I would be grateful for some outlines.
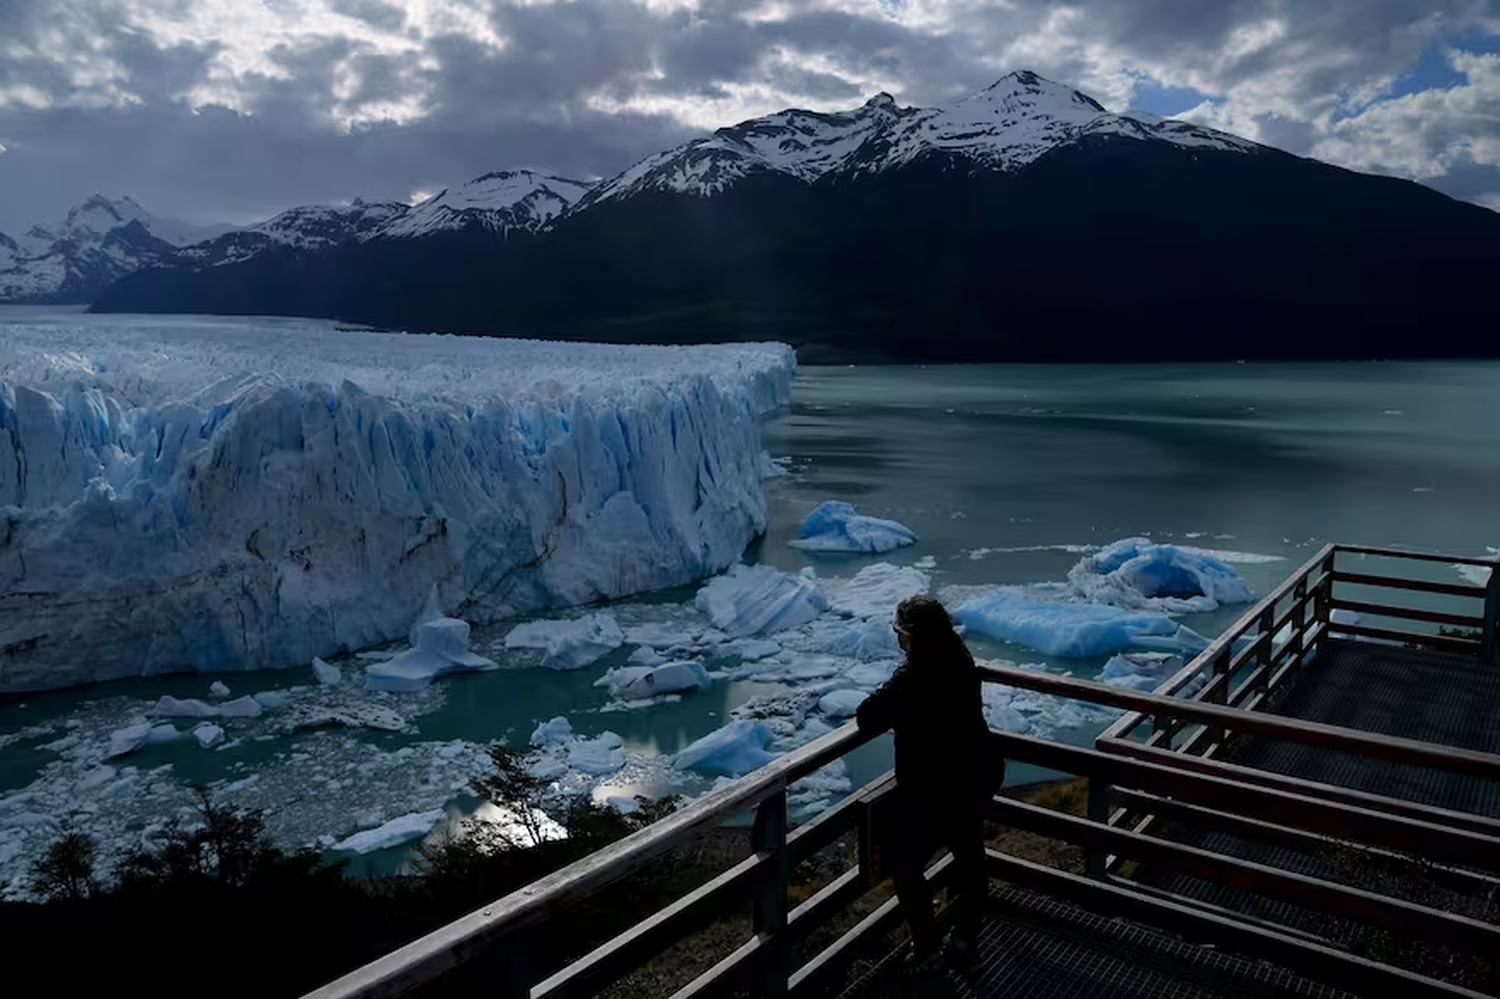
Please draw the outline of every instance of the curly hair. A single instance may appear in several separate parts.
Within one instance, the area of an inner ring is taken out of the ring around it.
[[[893,620],[893,629],[908,636],[907,661],[931,659],[944,660],[956,657],[971,661],[967,648],[955,630],[950,616],[943,604],[936,598],[923,593],[903,599],[896,607]]]

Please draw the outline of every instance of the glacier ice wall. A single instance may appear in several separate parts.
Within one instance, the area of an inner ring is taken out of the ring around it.
[[[0,325],[0,691],[35,690],[159,672],[283,667],[401,637],[435,584],[443,611],[479,623],[534,609],[617,597],[698,579],[731,565],[766,521],[760,478],[760,418],[788,401],[795,357],[780,344],[667,347],[568,344],[345,331],[297,322],[123,320],[117,324]]]

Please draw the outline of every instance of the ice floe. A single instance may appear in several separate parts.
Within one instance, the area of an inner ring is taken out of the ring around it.
[[[360,831],[332,845],[331,849],[362,854],[391,848],[426,836],[446,814],[442,808],[399,816],[389,820],[374,828]]]
[[[765,749],[773,734],[769,726],[757,721],[735,720],[699,739],[675,754],[674,765],[679,769],[689,769],[732,776],[740,776],[756,769],[775,757]]]
[[[320,684],[327,686],[338,685],[342,680],[342,671],[337,667],[331,665],[319,657],[314,657],[312,661],[312,668],[316,681]]]
[[[543,651],[541,666],[561,671],[580,669],[593,663],[624,643],[625,636],[614,616],[607,612],[596,612],[574,620],[542,619],[519,625],[506,634],[505,645],[507,649],[534,649]]]
[[[1228,564],[1205,553],[1168,544],[1154,544],[1144,537],[1119,540],[1080,560],[1069,573],[1067,581],[1079,600],[1137,610],[1152,610],[1170,614],[1210,612],[1225,604],[1248,603],[1254,598],[1248,585]]]
[[[729,637],[763,636],[808,623],[827,607],[827,602],[812,573],[794,574],[783,572],[764,564],[748,566],[741,563],[732,566],[728,572],[711,580],[698,591],[694,605]]]
[[[1016,591],[1002,591],[967,602],[953,612],[954,620],[970,630],[989,637],[1064,658],[1087,658],[1147,644],[1171,645],[1188,639],[1179,636],[1180,625],[1164,614],[1130,610],[1104,605],[1030,599]]]
[[[881,553],[915,543],[917,538],[910,529],[896,521],[860,515],[850,503],[838,501],[824,501],[808,514],[802,522],[799,538],[788,543],[792,546],[806,551]]]
[[[609,670],[593,686],[608,688],[612,696],[621,700],[632,701],[647,699],[662,695],[703,689],[711,683],[711,679],[700,663],[693,661],[676,661],[654,666],[626,666]]]
[[[833,611],[846,616],[861,618],[878,617],[890,618],[899,602],[908,597],[928,592],[931,582],[929,575],[917,568],[902,567],[882,562],[861,568],[851,579],[838,581],[828,580],[823,583],[829,606]]]

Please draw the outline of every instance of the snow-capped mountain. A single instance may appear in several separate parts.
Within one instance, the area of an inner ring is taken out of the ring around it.
[[[180,263],[199,266],[217,266],[244,262],[270,249],[285,247],[301,250],[314,250],[366,238],[408,210],[408,206],[394,202],[369,202],[356,198],[348,205],[315,205],[299,206],[283,212],[266,221],[185,248],[180,255]]]
[[[65,219],[57,225],[36,225],[17,238],[0,233],[0,301],[84,301],[115,280],[142,267],[172,262],[179,248],[229,232],[230,226],[197,226],[151,214],[129,197],[113,199],[97,194],[70,210]]]
[[[1176,145],[1248,152],[1263,148],[1244,139],[1184,122],[1138,113],[1113,114],[1084,94],[1024,70],[1007,75],[988,88],[948,108],[900,108],[889,94],[880,94],[855,111],[830,113],[790,110],[747,121],[648,158],[596,188],[580,202],[579,211],[600,202],[650,191],[710,195],[722,192],[739,179],[755,173],[782,173],[809,183],[838,174],[878,173],[913,163],[926,155],[949,154],[990,170],[1016,171],[1054,150],[1093,135],[1115,135]]]
[[[390,220],[367,238],[418,238],[439,232],[473,227],[505,235],[513,231],[537,232],[580,200],[591,187],[589,183],[528,170],[489,173],[461,185],[445,189]]]
[[[1195,125],[1141,113],[1111,113],[1081,92],[1021,71],[947,108],[901,107],[885,94],[843,113],[787,110],[729,127],[646,159],[585,192],[565,211],[559,203],[583,188],[525,174],[485,177],[392,217],[368,237],[295,255],[267,254],[235,266],[160,268],[122,278],[94,302],[95,310],[286,314],[335,318],[381,326],[570,339],[676,343],[782,339],[809,361],[1024,361],[1437,356],[1489,356],[1487,290],[1500,263],[1500,216],[1415,183],[1355,173]],[[414,239],[440,227],[465,227],[461,239]],[[513,210],[477,227],[469,208]]]

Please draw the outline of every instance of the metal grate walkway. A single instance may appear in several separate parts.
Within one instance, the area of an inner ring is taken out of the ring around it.
[[[1500,751],[1500,673],[1469,657],[1343,640],[1329,640],[1273,708],[1278,714],[1369,731],[1490,752]],[[1450,809],[1500,817],[1500,784],[1416,766],[1393,764],[1345,752],[1254,737],[1223,758],[1227,762]],[[1481,920],[1496,921],[1500,914],[1488,881],[1435,880],[1418,867],[1397,864],[1383,869],[1359,865],[1352,853],[1271,845],[1182,822],[1170,822],[1156,832],[1164,838],[1241,859],[1323,879],[1368,888]],[[1407,947],[1369,926],[1219,884],[1147,867],[1136,875],[1143,882],[1197,900],[1304,932],[1341,946],[1446,978],[1467,964],[1462,956]]]
[[[1330,638],[1292,684],[1274,711],[1278,714],[1372,732],[1500,754],[1500,672],[1472,657]],[[1225,760],[1241,765],[1461,811],[1500,818],[1500,783],[1364,758],[1350,753],[1255,737]]]
[[[903,973],[904,947],[888,955],[842,994],[848,999],[907,996],[951,997],[958,999],[998,996],[1043,999],[1125,999],[1129,997],[1258,997],[1305,996],[1339,999],[1350,995],[1297,976],[1279,967],[1188,942],[1140,924],[1109,918],[1019,887],[995,882],[991,889],[991,912],[980,934],[978,959],[967,973],[949,971],[940,979],[914,980]]]

